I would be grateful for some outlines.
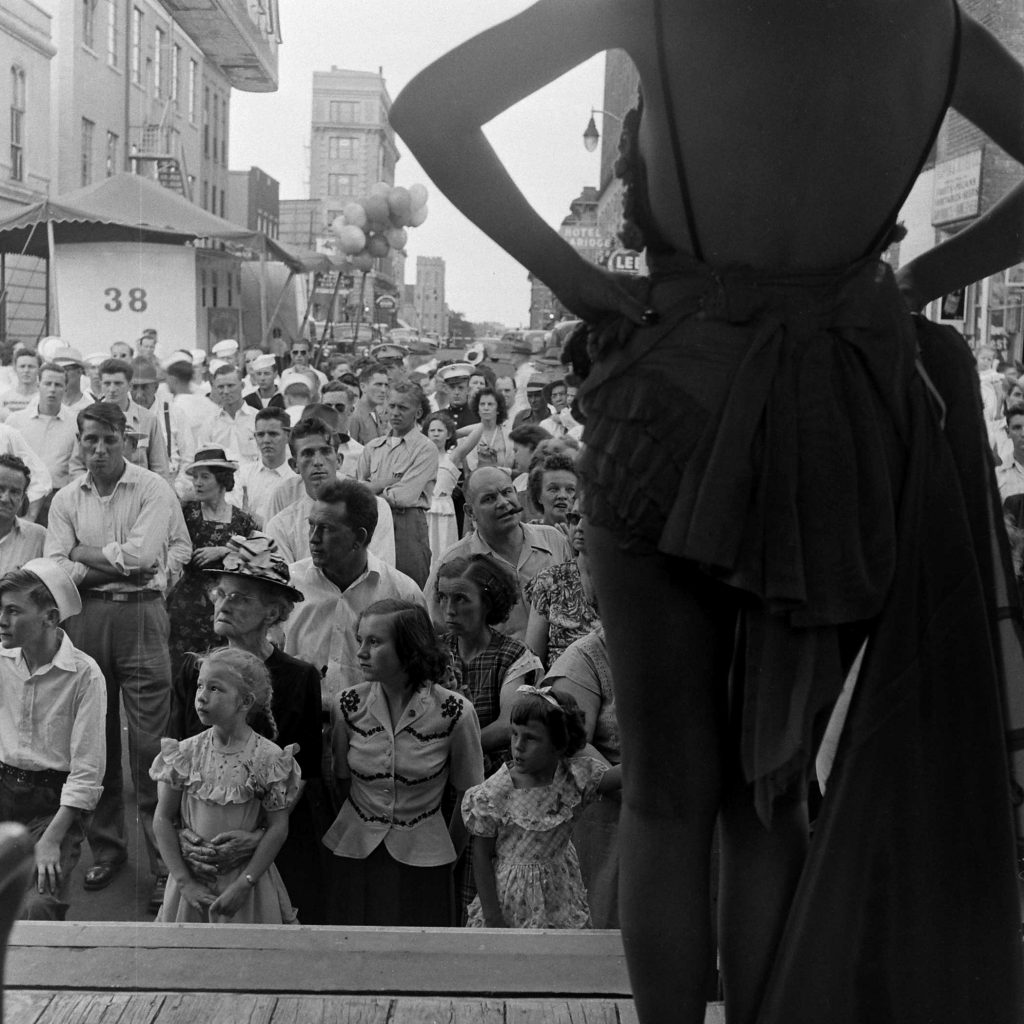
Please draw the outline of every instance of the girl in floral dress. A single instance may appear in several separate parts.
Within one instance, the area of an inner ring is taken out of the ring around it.
[[[574,756],[585,746],[584,718],[573,697],[544,688],[524,686],[511,714],[512,760],[482,784],[466,792],[462,806],[463,816],[472,838],[472,856],[478,895],[468,909],[468,927],[589,928],[590,912],[571,835],[574,816],[592,800],[621,786],[620,769],[588,757]]]
[[[158,804],[154,817],[154,830],[160,851],[171,872],[157,921],[166,922],[294,923],[297,917],[273,861],[288,833],[288,810],[300,794],[300,771],[294,759],[296,744],[283,749],[253,729],[254,724],[273,737],[277,731],[271,711],[271,681],[265,665],[254,654],[235,648],[221,648],[203,658],[195,700],[197,715],[209,729],[182,741],[164,738],[149,775],[158,782]],[[267,828],[248,862],[221,874],[210,884],[191,875],[179,849],[176,821],[179,817],[184,826],[208,841],[228,830],[254,830],[261,822]]]

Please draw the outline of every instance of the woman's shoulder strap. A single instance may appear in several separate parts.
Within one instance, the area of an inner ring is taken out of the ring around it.
[[[668,74],[668,62],[662,5],[663,0],[652,0],[659,80],[661,88],[681,201],[683,205],[693,254],[699,261],[704,258],[697,228],[694,209],[688,183],[676,116],[675,106]]]

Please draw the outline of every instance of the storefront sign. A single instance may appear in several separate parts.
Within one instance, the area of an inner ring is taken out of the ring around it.
[[[610,255],[607,268],[613,272],[638,275],[643,271],[643,258],[641,254],[635,251],[627,249],[617,249]]]
[[[934,177],[932,213],[932,225],[937,226],[976,216],[979,212],[982,152],[978,149],[962,156],[937,164],[934,169]]]

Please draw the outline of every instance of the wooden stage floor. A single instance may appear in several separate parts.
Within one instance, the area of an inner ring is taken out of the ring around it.
[[[58,924],[18,922],[8,947],[3,1024],[636,1024],[619,932],[387,929],[225,925],[207,926],[88,922]],[[711,1004],[705,1024],[725,1024],[720,1005]]]

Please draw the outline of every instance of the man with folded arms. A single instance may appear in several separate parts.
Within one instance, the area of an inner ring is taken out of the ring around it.
[[[56,559],[77,585],[84,601],[81,613],[68,620],[65,629],[74,644],[95,659],[107,680],[106,742],[107,756],[102,795],[87,830],[95,862],[83,880],[87,890],[107,887],[127,858],[121,754],[120,702],[123,698],[129,741],[130,766],[150,868],[156,879],[150,905],[162,898],[167,872],[157,850],[151,822],[158,794],[148,772],[166,728],[170,706],[171,678],[168,649],[169,625],[163,596],[193,552],[179,502],[170,485],[160,475],[128,462],[125,456],[126,419],[120,408],[112,403],[96,403],[78,413],[79,451],[87,472],[56,493],[51,506],[45,554]]]

